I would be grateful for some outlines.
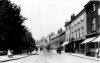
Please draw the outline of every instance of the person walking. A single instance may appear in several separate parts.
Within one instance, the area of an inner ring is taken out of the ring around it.
[[[8,49],[8,53],[7,54],[9,58],[12,58],[13,56],[10,50],[11,49]]]
[[[61,47],[59,47],[59,54],[61,54]]]

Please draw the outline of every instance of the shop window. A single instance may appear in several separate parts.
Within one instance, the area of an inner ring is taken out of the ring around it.
[[[91,48],[95,48],[95,44],[94,43],[90,43],[89,46]]]
[[[81,44],[80,47],[80,49],[85,49],[85,44]]]
[[[95,48],[98,48],[98,42],[95,43]]]

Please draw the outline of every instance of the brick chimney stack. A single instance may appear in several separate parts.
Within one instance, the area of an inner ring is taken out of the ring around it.
[[[71,20],[73,20],[75,18],[75,14],[72,14],[71,16]]]

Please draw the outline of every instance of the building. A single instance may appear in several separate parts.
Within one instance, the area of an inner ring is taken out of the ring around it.
[[[58,38],[59,34],[57,34],[53,35],[50,39],[50,45],[51,49],[56,49],[60,46],[59,41],[59,36]]]
[[[100,35],[100,1],[98,0],[94,1],[90,1],[84,6],[86,10],[87,18],[87,33],[86,37],[87,39],[85,40],[89,40],[92,41],[93,40]],[[96,50],[98,47],[98,42],[85,42],[86,44],[86,49],[85,47],[86,53],[86,55],[95,56],[96,54]]]
[[[50,40],[50,42],[51,48],[56,49],[60,47],[62,47],[60,46],[64,43],[62,42],[65,42],[65,31],[62,31],[61,33],[61,28],[59,32],[59,33],[52,36]]]
[[[70,41],[70,22],[65,22],[65,41],[68,42]]]
[[[86,18],[86,10],[84,9],[76,15],[74,19],[71,20],[71,28],[70,29],[71,39],[75,39],[72,41],[74,42],[73,47],[73,49],[76,51],[74,52],[80,53],[78,52],[82,53],[84,52],[80,51],[80,47],[82,46],[78,45],[86,38],[85,36],[87,35],[87,31]]]
[[[71,21],[70,22],[66,22],[65,25],[65,27],[66,31],[65,29],[66,39],[65,37],[66,41],[71,41],[69,42],[70,44],[70,45],[69,49],[77,53],[80,53],[92,56],[95,56],[95,54],[97,47],[100,47],[99,43],[97,42],[94,43],[90,41],[93,39],[96,39],[96,37],[100,36],[100,1],[98,0],[99,1],[95,0],[97,1],[89,1],[84,7],[84,9],[75,16],[74,13],[71,17]]]

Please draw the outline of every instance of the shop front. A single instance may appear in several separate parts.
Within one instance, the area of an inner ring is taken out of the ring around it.
[[[64,52],[67,48],[66,47],[66,46],[69,42],[64,42],[61,46]]]
[[[82,52],[80,48],[82,46],[79,44],[83,42],[83,39],[79,39],[81,40],[74,41],[74,45],[75,53],[81,53]]]
[[[93,49],[95,53],[95,57],[100,57],[100,36],[99,36],[94,40],[91,42],[94,43],[94,48]]]
[[[79,48],[84,52],[82,52],[84,55],[93,56],[92,50],[94,47],[94,43],[93,45],[92,41],[97,38],[95,37],[90,37],[92,38],[88,38],[81,43],[80,44],[81,47]]]

